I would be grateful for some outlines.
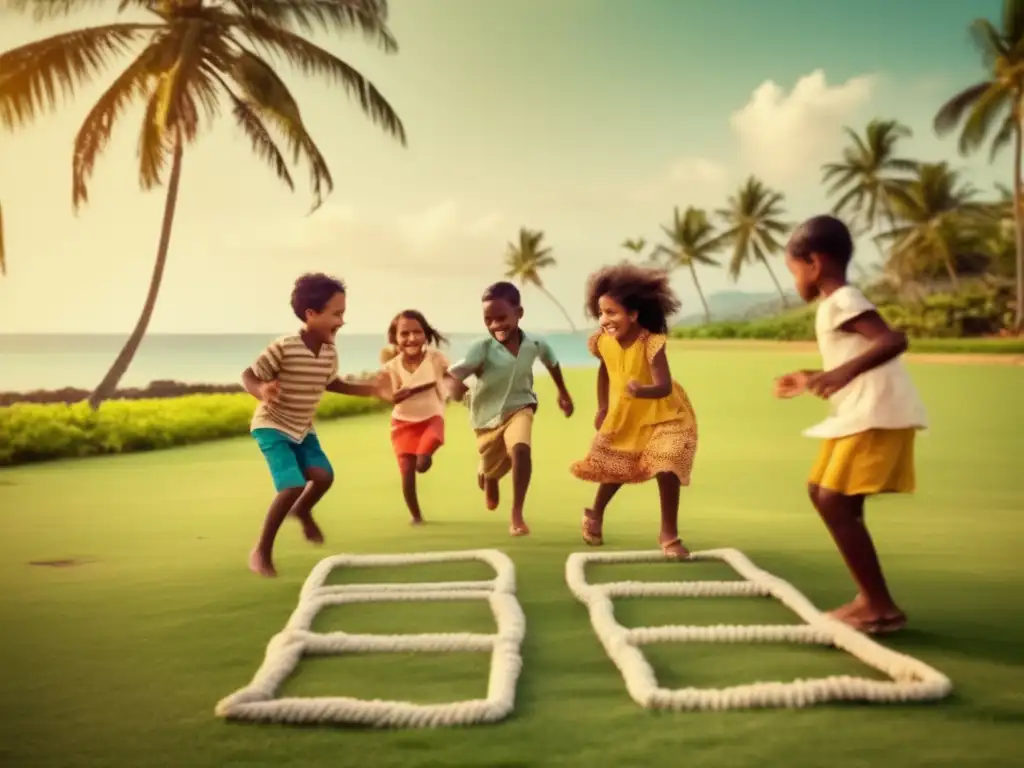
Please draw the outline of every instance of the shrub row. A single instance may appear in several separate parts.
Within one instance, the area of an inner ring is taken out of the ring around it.
[[[254,398],[244,394],[199,394],[167,399],[123,400],[106,401],[95,412],[85,403],[17,403],[0,409],[0,466],[6,466],[62,458],[154,450],[247,434],[255,405]],[[324,420],[344,417],[380,410],[389,406],[374,399],[326,394],[320,406],[317,417]]]

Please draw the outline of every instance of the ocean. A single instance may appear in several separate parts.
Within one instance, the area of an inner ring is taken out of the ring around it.
[[[90,389],[99,382],[120,350],[127,335],[0,335],[0,391],[11,392],[72,387]],[[145,338],[120,385],[124,387],[141,387],[154,380],[174,380],[189,383],[224,384],[237,383],[242,370],[249,365],[276,334],[222,335],[185,335],[153,334]],[[337,339],[340,366],[343,373],[357,373],[377,369],[384,340],[379,334],[347,334],[343,329]],[[596,364],[586,349],[586,332],[542,334],[554,349],[563,367],[580,367]],[[461,356],[480,334],[452,334],[444,351],[453,360]]]

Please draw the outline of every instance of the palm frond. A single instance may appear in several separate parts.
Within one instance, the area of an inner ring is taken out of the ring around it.
[[[108,6],[113,5],[112,0],[6,0],[5,5],[8,9],[22,13],[30,13],[35,21],[43,21],[70,16],[76,13],[90,10],[98,6]],[[141,9],[150,9],[155,3],[151,0],[120,0],[118,4],[118,12],[133,7]]]
[[[294,190],[294,184],[283,155],[264,124],[257,114],[243,101],[229,92],[229,97],[233,104],[233,114],[239,126],[251,142],[254,153],[269,164],[279,179],[286,183],[290,189]]]
[[[1009,89],[1000,81],[993,81],[975,102],[964,124],[959,137],[958,148],[962,155],[970,154],[980,148],[986,141],[994,123],[1009,110],[1011,100],[1020,96]]]
[[[251,18],[239,23],[234,29],[254,44],[274,54],[283,57],[306,76],[319,75],[341,84],[350,96],[354,95],[364,112],[375,123],[405,146],[407,139],[404,127],[396,112],[374,85],[355,69],[337,57],[297,35],[256,18]]]
[[[319,29],[329,33],[342,33],[357,30],[387,53],[395,53],[398,49],[397,42],[385,23],[388,15],[387,3],[380,0],[228,0],[228,4],[234,8],[244,17],[259,19],[281,28],[311,33]]]
[[[976,18],[969,27],[968,33],[974,46],[981,54],[984,66],[988,69],[993,68],[997,60],[1007,56],[1010,50],[1006,40],[988,19],[982,18]]]
[[[0,123],[9,129],[24,125],[34,120],[38,113],[55,109],[58,103],[58,89],[63,97],[73,94],[75,88],[88,82],[100,72],[114,56],[127,53],[131,45],[141,40],[156,27],[152,25],[130,24],[117,24],[78,30],[54,36],[19,47],[0,54]]]
[[[993,138],[990,147],[989,157],[990,162],[994,161],[997,155],[1012,142],[1017,125],[1013,118],[1012,109],[1005,116],[1003,122]]]
[[[933,121],[934,129],[939,136],[943,136],[956,129],[964,115],[990,86],[990,81],[984,81],[975,84],[965,89],[948,100],[938,111]]]

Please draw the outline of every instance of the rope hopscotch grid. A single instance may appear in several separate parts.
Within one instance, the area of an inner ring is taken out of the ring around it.
[[[300,591],[299,603],[283,630],[270,641],[262,664],[248,685],[219,701],[215,710],[217,716],[232,720],[297,724],[338,724],[400,728],[418,728],[493,723],[504,719],[514,711],[516,688],[522,665],[520,650],[526,629],[525,616],[515,594],[515,572],[513,562],[497,549],[448,552],[387,555],[359,555],[341,554],[322,559],[313,569]],[[363,700],[349,697],[274,697],[282,684],[292,674],[303,656],[357,653],[450,652],[488,652],[492,653],[487,698],[426,706],[402,701]],[[312,632],[314,617],[325,607],[353,603],[417,601],[456,601],[475,599],[488,600],[497,625],[496,634],[446,633],[386,635]],[[468,581],[327,585],[326,580],[334,569],[344,567],[383,567],[480,560],[495,568],[494,580]]]
[[[734,549],[716,549],[692,553],[691,561],[725,561],[743,578],[735,581],[615,582],[591,585],[585,578],[586,564],[665,562],[661,551],[591,552],[572,553],[566,561],[566,580],[573,595],[588,608],[591,623],[606,652],[620,672],[632,699],[645,708],[673,710],[717,710],[807,706],[834,701],[863,701],[878,703],[935,701],[947,697],[953,688],[950,680],[935,669],[911,657],[889,649],[815,607],[789,583],[754,565],[742,552]],[[890,681],[878,681],[860,677],[840,676],[782,682],[765,682],[721,688],[687,688],[672,690],[659,687],[654,671],[639,646],[663,642],[792,643],[834,646],[890,677]],[[774,597],[805,621],[804,625],[760,625],[670,626],[627,628],[616,622],[612,598],[673,597],[757,597]]]

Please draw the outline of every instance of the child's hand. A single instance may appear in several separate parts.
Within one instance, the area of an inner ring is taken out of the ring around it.
[[[280,394],[280,383],[276,380],[271,380],[260,384],[259,389],[261,402],[272,404],[278,401]]]
[[[369,381],[372,391],[372,396],[385,401],[391,401],[393,397],[391,378],[387,372],[382,371],[375,374]]]
[[[558,398],[558,403],[559,407],[567,418],[572,416],[574,409],[574,404],[571,397],[568,393],[561,393]]]
[[[827,399],[845,387],[852,381],[852,377],[841,368],[837,368],[832,370],[815,373],[807,378],[806,388],[814,394],[823,399]]]
[[[409,389],[405,388],[401,388],[394,392],[391,399],[396,405],[408,399],[412,394]]]
[[[455,379],[449,379],[447,385],[450,399],[460,403],[464,398],[468,391],[468,387],[463,383]]]
[[[806,373],[799,371],[778,377],[775,381],[774,391],[775,397],[782,399],[789,399],[803,394],[807,389],[809,376]]]
[[[626,386],[626,391],[631,395],[635,397],[642,388],[643,386],[639,381],[635,380],[630,380]]]
[[[596,431],[600,431],[601,428],[607,416],[607,408],[599,408],[595,416],[594,426]]]

